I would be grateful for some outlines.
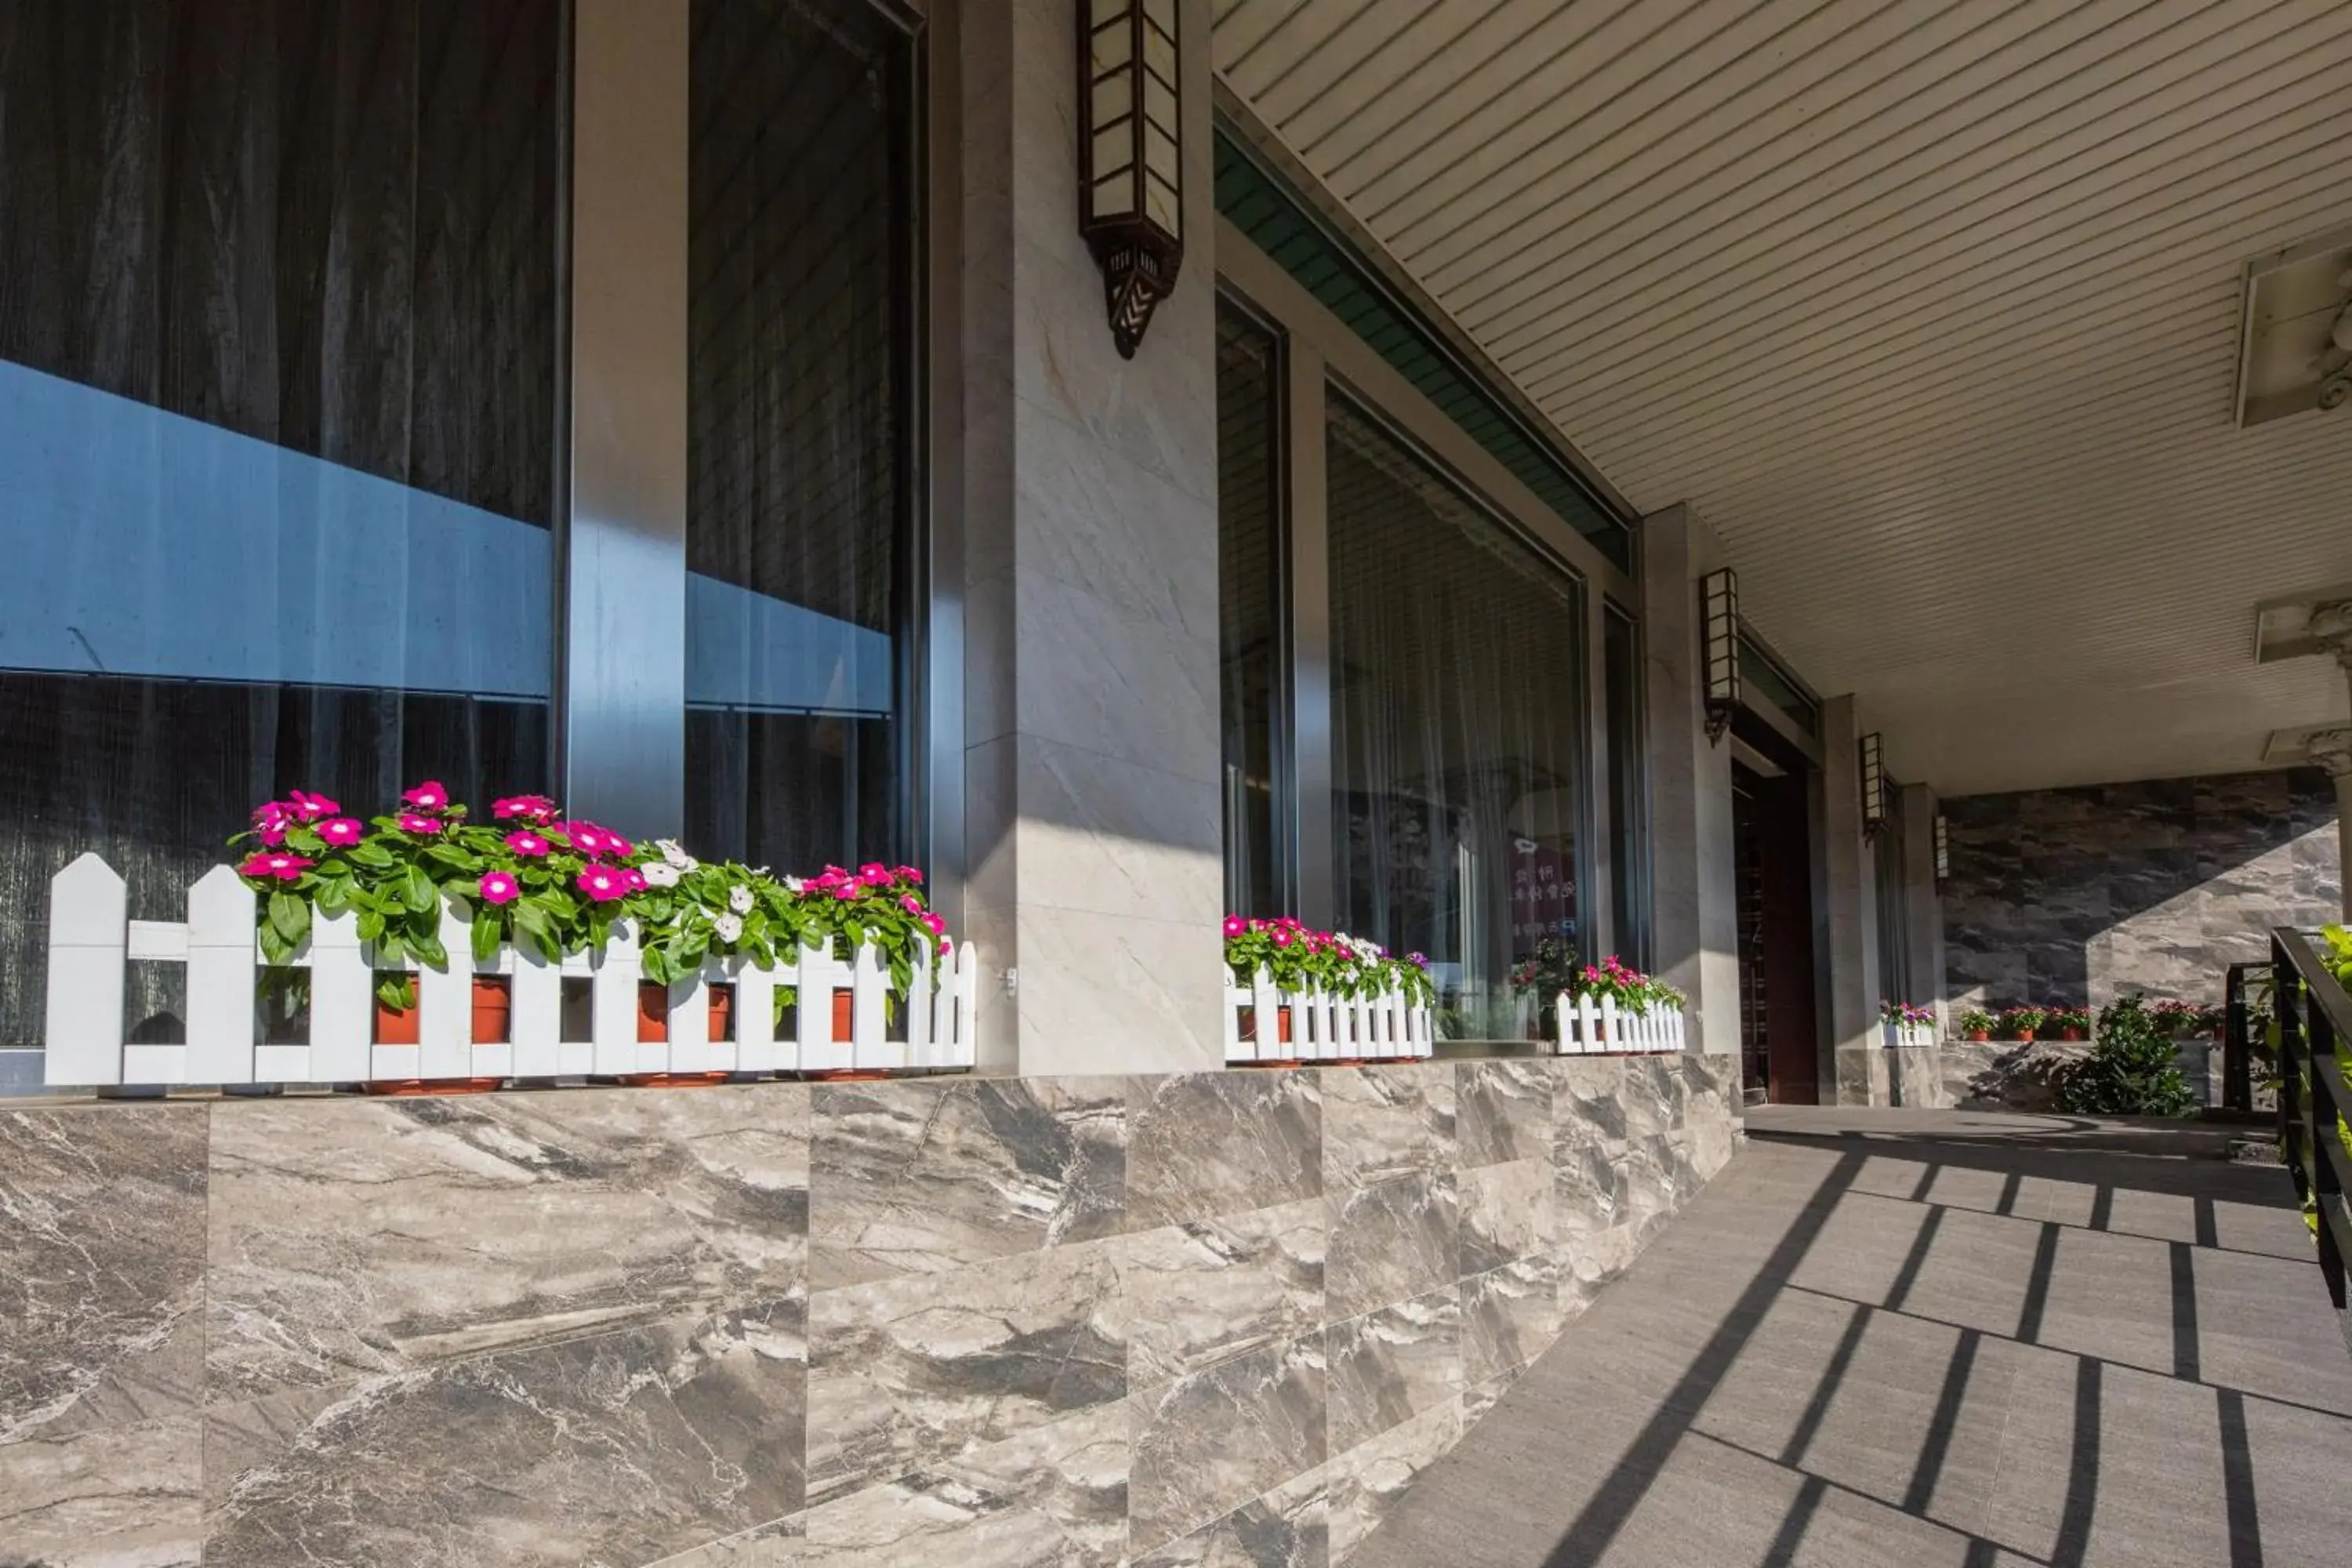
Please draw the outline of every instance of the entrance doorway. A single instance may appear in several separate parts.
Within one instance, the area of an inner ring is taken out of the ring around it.
[[[1808,773],[1751,766],[1735,760],[1733,776],[1738,940],[1744,1085],[1761,1088],[1771,1103],[1811,1104],[1820,1102],[1818,1023]]]

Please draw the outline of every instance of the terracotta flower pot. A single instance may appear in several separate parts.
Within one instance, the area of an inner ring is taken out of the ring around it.
[[[2024,1042],[2032,1042],[2036,1037],[2035,1030],[2031,1028],[2021,1028],[2017,1032],[2016,1038]]]
[[[509,983],[501,977],[478,976],[473,980],[471,1038],[475,1043],[502,1043],[507,1039],[510,1001]],[[445,1079],[387,1079],[368,1081],[362,1086],[368,1093],[394,1097],[441,1096],[493,1092],[504,1081],[496,1077]],[[420,1043],[419,1009],[389,1007],[379,996],[375,1005],[374,1044],[381,1046],[415,1046]]]
[[[510,983],[502,976],[477,976],[473,981],[471,999],[471,1040],[477,1044],[503,1044],[509,1040],[511,994]]]
[[[1981,1029],[1969,1030],[1966,1037],[1971,1042],[1986,1042],[1991,1038],[1990,1030]]]
[[[2083,1033],[2079,1027],[2069,1026],[2061,1027],[2059,1037],[2062,1041],[2077,1042],[2084,1038]]]
[[[833,1037],[837,1042],[846,1042],[851,1038],[854,1024],[854,995],[850,991],[836,989],[832,994]],[[837,1068],[834,1069],[812,1069],[802,1075],[811,1080],[835,1082],[877,1081],[888,1079],[892,1075],[884,1068]]]
[[[667,1043],[667,1037],[668,988],[663,984],[647,981],[639,984],[636,1038],[641,1043]],[[727,1081],[731,1075],[726,1068],[698,1072],[622,1075],[621,1081],[632,1087],[704,1087]],[[713,1043],[725,1042],[731,1013],[732,987],[709,989],[709,1040]]]

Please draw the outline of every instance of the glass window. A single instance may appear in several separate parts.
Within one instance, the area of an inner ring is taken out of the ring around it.
[[[1278,341],[1229,301],[1220,300],[1218,316],[1221,702],[1223,742],[1225,894],[1228,910],[1259,917],[1283,913],[1276,840],[1274,743],[1278,679],[1280,462]]]
[[[781,869],[912,856],[911,528],[912,163],[909,38],[865,0],[694,0],[690,69],[687,829],[691,843]]]
[[[1579,584],[1506,529],[1335,388],[1327,426],[1337,904],[1344,928],[1401,952],[1424,952],[1442,989],[1440,1027],[1449,1038],[1524,1038],[1534,1021],[1533,1002],[1512,997],[1507,973],[1548,937],[1579,942],[1577,818],[1583,679]]]
[[[0,578],[0,1045],[39,1042],[47,882],[76,853],[96,849],[127,878],[134,918],[184,918],[185,890],[257,802],[299,785],[328,792],[353,810],[381,809],[404,783],[433,775],[472,800],[548,784],[558,381],[562,6],[554,0],[318,0],[278,6],[217,0],[142,5],[12,0],[0,10],[0,508],[10,567]],[[174,965],[133,965],[132,1038],[177,1039]]]
[[[1604,609],[1603,651],[1611,786],[1609,805],[1612,886],[1613,942],[1618,953],[1629,965],[1646,970],[1650,963],[1647,914],[1646,775],[1640,645],[1637,628],[1631,619],[1612,606]]]

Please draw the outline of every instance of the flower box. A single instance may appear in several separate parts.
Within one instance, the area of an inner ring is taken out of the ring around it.
[[[1685,1047],[1685,1029],[1682,1008],[1658,1001],[1642,1008],[1621,1008],[1613,995],[1561,995],[1558,1005],[1559,1031],[1554,1043],[1556,1054],[1644,1053],[1679,1052]]]
[[[398,968],[415,976],[416,1045],[377,1045],[373,1038],[379,970],[350,912],[320,917],[288,963],[310,975],[308,1042],[281,1046],[258,1042],[254,1001],[265,961],[255,942],[256,894],[229,866],[216,867],[190,889],[187,922],[128,921],[123,879],[97,856],[85,853],[53,880],[45,1079],[53,1086],[299,1084],[604,1075],[950,1069],[974,1065],[977,967],[968,942],[942,965],[939,984],[919,964],[897,1029],[885,1020],[889,979],[880,950],[864,943],[846,963],[812,947],[766,965],[738,957],[708,959],[695,973],[669,984],[666,1039],[642,1040],[638,935],[626,920],[616,921],[604,949],[549,961],[535,950],[501,944],[488,959],[459,959],[444,971],[406,960]],[[127,960],[178,962],[188,967],[185,1044],[125,1044],[123,966]],[[474,1040],[472,979],[478,974],[507,976],[511,987],[506,1041]],[[846,994],[849,1029],[837,1029],[835,1006],[793,1006],[778,1030],[774,990],[786,984],[809,994]],[[454,900],[443,901],[440,941],[452,955],[472,952],[469,914]],[[733,986],[733,1040],[711,1040],[711,984]],[[585,981],[590,999],[584,1036],[563,1029],[565,982]]]
[[[1884,1043],[1887,1048],[1932,1047],[1937,1043],[1937,1032],[1934,1024],[1886,1019],[1882,1025]]]
[[[128,921],[122,879],[97,856],[83,855],[52,882],[47,1076],[52,1085],[497,1082],[511,1077],[608,1076],[643,1083],[707,1081],[732,1072],[855,1073],[970,1067],[974,1061],[975,959],[950,943],[913,868],[873,865],[803,880],[727,862],[702,862],[667,840],[640,846],[530,795],[497,801],[494,823],[479,823],[430,780],[404,793],[401,810],[362,824],[328,797],[298,790],[255,811],[243,863],[215,868],[191,888],[185,923]],[[131,959],[182,963],[188,972],[184,1045],[132,1045],[123,1037],[123,965]],[[261,1037],[257,1001],[283,1003],[284,1026]]]
[[[1223,1004],[1225,1058],[1229,1064],[1412,1059],[1433,1055],[1433,1027],[1431,1009],[1410,999],[1401,988],[1347,997],[1311,986],[1296,992],[1276,987],[1268,971],[1261,970],[1251,985],[1244,986],[1229,971],[1225,976]]]

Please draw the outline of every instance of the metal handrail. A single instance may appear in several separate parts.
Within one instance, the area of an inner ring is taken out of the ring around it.
[[[2352,1046],[2352,997],[2321,958],[2306,934],[2287,927],[2273,931],[2273,1005],[2280,1033],[2280,1119],[2288,1165],[2305,1199],[2314,1206],[2318,1258],[2333,1303],[2339,1312],[2347,1308],[2346,1259],[2352,1257],[2352,1213],[2346,1209],[2344,1194],[2352,1184],[2352,1157],[2339,1134],[2339,1116],[2352,1095],[2337,1052]]]
[[[2233,963],[2226,968],[2224,997],[2222,1110],[2232,1113],[2251,1113],[2252,1107],[2252,1031],[2255,1026],[2249,997],[2251,973],[2259,971],[2266,977],[2272,967],[2266,963]]]

